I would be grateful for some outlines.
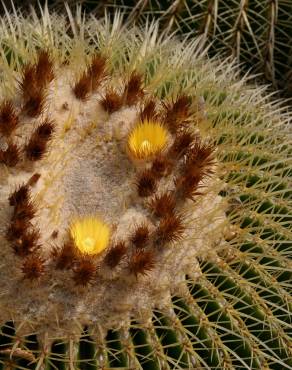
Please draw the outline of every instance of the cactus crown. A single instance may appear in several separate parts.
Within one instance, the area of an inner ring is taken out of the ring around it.
[[[0,170],[1,192],[0,229],[2,286],[0,300],[0,325],[13,320],[18,342],[12,347],[6,341],[0,353],[35,362],[40,369],[56,339],[66,338],[71,364],[74,360],[74,345],[80,344],[79,356],[83,357],[80,338],[85,337],[97,343],[95,360],[102,366],[118,362],[139,368],[145,361],[158,368],[191,368],[195,366],[250,366],[256,368],[288,363],[290,354],[287,331],[289,307],[287,285],[287,245],[290,235],[289,190],[288,186],[290,149],[287,143],[289,118],[277,102],[269,102],[260,89],[247,86],[246,80],[238,80],[236,66],[230,62],[220,63],[206,59],[199,40],[183,43],[166,34],[159,35],[155,22],[142,29],[123,25],[121,16],[117,13],[113,19],[84,19],[79,9],[74,17],[69,10],[70,33],[65,17],[49,14],[45,8],[41,20],[33,13],[27,19],[15,14],[3,21],[1,39],[2,63],[0,121]],[[39,349],[30,351],[26,340],[32,332],[37,333]],[[234,347],[217,328],[221,325],[237,343]],[[205,338],[205,349],[196,349],[193,341]],[[119,342],[124,349],[115,350],[112,342]],[[261,324],[265,335],[252,328]],[[267,347],[272,337],[271,351]]]

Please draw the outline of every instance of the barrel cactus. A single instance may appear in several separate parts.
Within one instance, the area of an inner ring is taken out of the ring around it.
[[[160,33],[158,23],[150,23],[142,29],[125,23],[118,12],[113,18],[85,17],[78,7],[75,15],[68,9],[67,16],[50,13],[45,7],[40,18],[33,12],[25,17],[16,11],[1,18],[0,182],[1,186],[0,205],[1,284],[0,293],[0,360],[3,368],[134,369],[291,369],[291,262],[291,145],[291,117],[280,102],[272,101],[263,88],[248,85],[248,76],[240,80],[237,65],[232,61],[208,60],[200,39],[180,41],[167,33]]]

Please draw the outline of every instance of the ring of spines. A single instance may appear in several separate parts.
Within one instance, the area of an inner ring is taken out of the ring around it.
[[[36,206],[31,199],[30,188],[34,183],[33,179],[22,185],[11,194],[8,201],[14,210],[6,235],[16,255],[23,259],[22,270],[24,277],[30,280],[40,279],[48,267],[71,271],[74,284],[85,286],[93,282],[97,277],[102,262],[110,270],[122,266],[121,273],[130,273],[137,277],[149,273],[155,266],[161,253],[170,243],[174,243],[182,239],[186,227],[184,214],[179,211],[187,200],[194,200],[201,194],[202,182],[204,178],[211,175],[214,162],[213,147],[202,142],[198,134],[193,134],[188,125],[192,122],[191,98],[185,95],[180,95],[172,101],[158,104],[155,98],[147,96],[143,84],[143,76],[134,70],[125,81],[123,88],[118,91],[108,88],[100,101],[101,107],[110,114],[126,106],[138,106],[140,121],[157,121],[166,126],[173,139],[171,145],[151,159],[149,166],[137,175],[136,184],[134,189],[148,210],[149,219],[154,227],[150,229],[146,223],[138,224],[128,237],[114,243],[102,253],[102,260],[77,253],[73,241],[69,239],[60,247],[54,247],[48,261],[41,255],[40,232],[31,222],[37,211]],[[0,151],[0,162],[8,166],[16,166],[24,152],[25,159],[33,162],[42,160],[47,150],[47,145],[54,135],[55,123],[46,117],[39,126],[34,129],[29,139],[23,148],[18,148],[12,137],[20,122],[22,113],[35,118],[40,115],[45,105],[47,87],[54,77],[53,61],[47,51],[40,51],[36,63],[26,65],[23,70],[20,88],[23,98],[22,110],[17,114],[12,101],[4,101],[0,107],[0,133],[8,139],[8,149]],[[86,103],[87,98],[107,79],[106,58],[101,55],[95,55],[88,67],[72,88],[75,98]],[[156,192],[162,178],[173,177],[174,189],[163,193]],[[39,175],[35,174],[30,178],[38,180]]]

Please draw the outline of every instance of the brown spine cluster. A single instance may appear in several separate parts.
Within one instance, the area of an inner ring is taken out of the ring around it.
[[[138,274],[145,275],[154,268],[155,264],[155,262],[154,255],[152,251],[138,250],[138,251],[134,252],[129,261],[128,265],[130,273],[135,275],[137,278]]]
[[[131,243],[138,249],[141,249],[146,247],[149,241],[150,237],[150,232],[148,227],[146,224],[142,224],[140,225],[135,227],[135,229],[130,238]]]
[[[0,106],[0,133],[4,136],[9,137],[13,132],[16,128],[18,124],[18,116],[11,101],[7,100],[5,100]]]
[[[13,241],[12,245],[15,253],[19,256],[24,257],[36,252],[40,247],[39,240],[40,234],[38,230],[32,229],[27,231],[19,238],[14,240]]]
[[[85,100],[88,98],[89,94],[95,91],[104,79],[106,75],[106,58],[101,55],[97,55],[92,58],[91,64],[78,80],[73,88],[74,93],[76,98],[80,100]]]
[[[187,152],[196,139],[194,135],[190,131],[186,130],[182,130],[184,131],[178,132],[172,145],[169,151],[169,156],[179,159],[183,157]]]
[[[105,257],[104,261],[107,266],[113,269],[114,268],[118,265],[125,255],[126,255],[127,251],[126,243],[123,241],[119,241],[121,242],[117,242],[112,248],[110,248]]]
[[[169,157],[165,155],[159,154],[154,159],[152,163],[151,170],[152,175],[158,180],[162,178],[163,177],[168,176],[173,166],[173,162]]]
[[[123,101],[122,97],[118,93],[113,90],[111,90],[109,89],[106,93],[104,97],[102,98],[101,103],[102,106],[105,111],[111,114],[112,113],[119,110],[122,106],[123,105]]]
[[[183,234],[185,230],[185,227],[182,215],[172,213],[174,214],[167,214],[162,217],[156,230],[156,241],[158,245],[166,244],[174,242],[181,240]]]
[[[142,75],[134,71],[129,78],[124,88],[123,95],[123,101],[125,105],[131,106],[136,104],[144,95],[143,84],[143,80]]]
[[[54,125],[52,121],[46,120],[33,132],[29,141],[25,146],[24,150],[26,158],[31,161],[36,161],[42,159],[47,149],[47,143],[51,140],[54,130]]]
[[[176,98],[177,99],[170,103],[164,103],[163,105],[165,110],[164,121],[171,133],[176,133],[179,128],[185,125],[190,116],[190,110],[191,102],[190,97],[185,95],[181,95]]]
[[[4,150],[0,149],[0,162],[8,167],[15,167],[18,163],[20,159],[20,150],[18,146],[14,143],[11,141],[8,143],[8,147]]]
[[[21,89],[24,102],[23,111],[28,115],[32,117],[36,117],[40,115],[44,109],[45,99],[45,90],[48,84],[54,77],[53,66],[53,62],[48,52],[43,50],[39,52],[37,62],[34,64],[29,64],[24,67],[23,72],[22,80],[20,84]]]
[[[153,213],[156,217],[162,217],[166,215],[170,215],[174,213],[176,206],[176,200],[174,194],[171,192],[166,192],[164,193],[159,195],[155,195],[155,197],[149,202],[149,206]]]
[[[8,198],[10,206],[15,206],[18,204],[20,204],[28,201],[29,197],[29,190],[28,186],[23,184],[8,197],[10,198]]]
[[[35,205],[31,200],[30,193],[28,185],[22,185],[10,195],[8,199],[10,206],[14,207],[10,223],[6,233],[6,237],[10,242],[15,253],[22,258],[35,253],[40,247],[39,241],[40,235],[39,231],[32,227],[31,222],[36,213]]]
[[[147,101],[143,108],[140,112],[140,117],[141,121],[146,121],[155,120],[158,118],[158,114],[155,101],[150,99],[151,100]]]
[[[73,268],[72,267],[76,258],[76,254],[74,246],[72,241],[70,240],[66,242],[65,242],[61,249],[54,248],[52,252],[52,257],[55,263],[55,268],[61,270]]]
[[[203,144],[198,140],[192,147],[187,154],[185,161],[181,169],[181,174],[175,180],[176,190],[176,194],[178,198],[185,199],[189,199],[194,200],[195,196],[203,194],[200,192],[201,182],[205,176],[210,176],[213,172],[212,167],[214,163],[214,157],[213,155],[214,149],[211,145]]]
[[[97,269],[94,261],[88,256],[83,256],[79,258],[78,258],[73,267],[73,279],[76,285],[80,285],[85,286],[93,282],[93,281],[96,276]]]
[[[33,254],[25,258],[22,265],[22,271],[25,279],[33,280],[37,280],[38,279],[44,274],[45,270],[45,266],[44,262],[45,262],[40,256],[36,254]]]
[[[153,194],[156,190],[157,185],[155,177],[152,171],[150,170],[145,170],[138,176],[137,183],[136,183],[138,195],[141,197],[147,197]]]

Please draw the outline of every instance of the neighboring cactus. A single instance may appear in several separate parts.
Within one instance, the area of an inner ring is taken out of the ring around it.
[[[239,62],[243,64],[244,70],[250,69],[255,73],[261,73],[269,83],[273,84],[274,88],[281,89],[286,96],[292,97],[292,2],[288,0],[198,0],[141,0],[137,1],[129,0],[112,0],[104,1],[86,0],[80,1],[70,0],[70,4],[82,3],[85,9],[95,12],[103,12],[105,7],[110,11],[115,11],[118,7],[128,14],[131,21],[159,18],[162,29],[170,29],[191,37],[202,36],[202,41],[207,45],[211,44],[210,52],[211,56],[220,52],[237,58]],[[52,7],[63,8],[62,2],[56,0],[52,3]]]
[[[271,102],[264,94],[264,89],[248,86],[246,80],[239,79],[236,65],[230,61],[220,62],[207,60],[200,40],[180,42],[167,34],[159,35],[158,25],[154,23],[143,29],[123,25],[119,13],[111,19],[84,18],[79,7],[75,18],[69,10],[68,17],[48,13],[45,7],[40,19],[34,13],[25,18],[18,13],[1,19],[0,184],[0,254],[1,258],[0,321],[2,328],[0,347],[1,363],[8,368],[57,368],[106,369],[291,369],[291,261],[291,126],[291,118],[277,102]]]

